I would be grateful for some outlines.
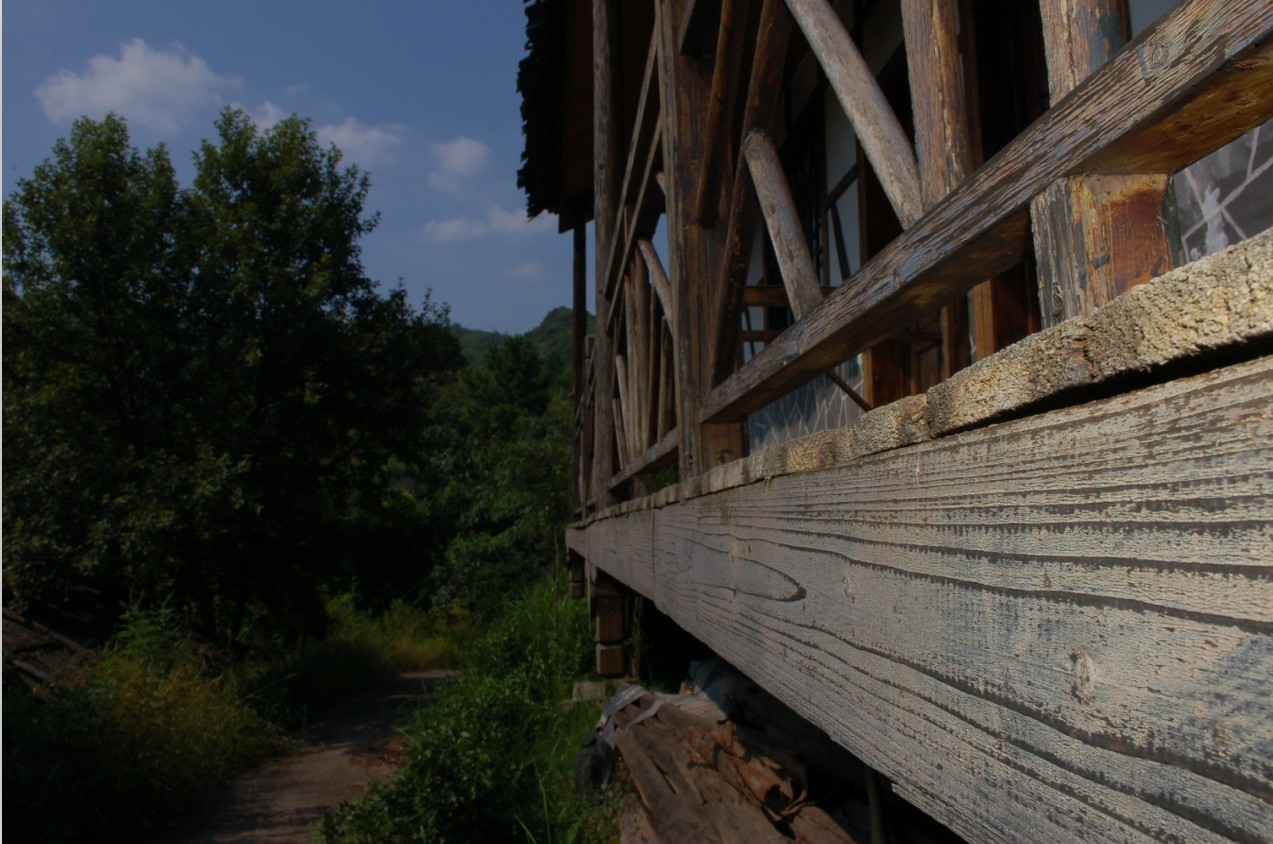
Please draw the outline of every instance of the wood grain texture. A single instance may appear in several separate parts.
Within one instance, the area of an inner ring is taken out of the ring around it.
[[[946,196],[972,169],[967,107],[962,72],[954,3],[943,0],[904,0],[901,5],[916,138],[916,150],[925,211]]]
[[[787,4],[827,77],[837,98],[853,126],[856,136],[872,165],[903,227],[909,227],[921,216],[923,209],[918,168],[912,146],[865,61],[828,0],[787,0]]]
[[[734,369],[739,337],[741,299],[750,265],[759,202],[751,184],[746,159],[739,154],[731,187],[724,249],[711,295],[711,308],[716,320],[712,336],[712,349],[708,372],[708,387],[718,384]],[[776,114],[792,26],[792,17],[781,0],[764,0],[760,13],[754,58],[752,62],[743,121],[743,131],[771,131]]]
[[[722,175],[726,167],[723,163],[728,147],[727,134],[734,121],[734,108],[738,99],[737,82],[741,72],[750,0],[723,0],[719,7],[719,33],[717,38],[706,130],[706,144],[694,198],[694,218],[702,225],[712,225],[715,221],[715,215]]]
[[[744,140],[743,151],[779,267],[790,305],[797,320],[815,308],[823,299],[817,272],[808,248],[793,197],[772,138],[765,132],[753,131]]]
[[[1048,72],[1050,101],[1056,103],[1107,61],[1128,39],[1129,25],[1126,0],[1039,0]]]
[[[1072,317],[1089,314],[1130,288],[1165,273],[1174,263],[1168,192],[1170,177],[1166,174],[1132,175],[1094,175],[1064,178],[1053,183],[1031,201],[1035,249],[1039,270],[1040,311],[1044,328]]]
[[[1266,0],[1186,0],[1094,74],[862,268],[856,276],[714,390],[704,402],[704,419],[719,421],[741,418],[914,320],[917,314],[1014,265],[1029,241],[1029,201],[1056,179],[1091,171],[1098,163],[1105,173],[1151,157],[1156,172],[1170,172],[1193,159],[1178,160],[1195,130],[1181,127],[1181,145],[1164,138],[1152,152],[1141,148],[1140,139],[1153,136],[1156,126],[1177,125],[1180,114],[1194,114],[1194,103],[1206,102],[1210,150],[1273,115],[1273,86],[1266,75],[1273,52],[1273,15]],[[1161,57],[1142,64],[1140,53],[1147,49]]]
[[[956,831],[975,840],[1261,841],[1273,830],[1273,361],[1265,358],[1111,399],[952,436],[821,471],[808,472],[595,522],[569,535],[572,549],[654,601],[659,608],[840,743],[894,780],[901,794]]]

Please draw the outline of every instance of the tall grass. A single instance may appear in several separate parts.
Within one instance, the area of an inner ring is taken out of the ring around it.
[[[397,777],[326,820],[321,831],[326,842],[533,840],[539,842],[579,841],[589,808],[573,794],[573,763],[578,744],[598,715],[595,704],[569,704],[572,683],[586,671],[592,652],[585,603],[566,598],[565,583],[544,581],[528,589],[468,649],[461,678],[439,691],[431,704],[421,709],[406,731],[409,738],[408,761]]]
[[[313,707],[402,671],[451,666],[459,660],[459,644],[468,636],[464,614],[432,615],[400,603],[375,618],[358,612],[347,598],[329,602],[330,630],[326,639],[308,643],[277,659],[228,666],[208,657],[204,648],[181,634],[163,613],[132,614],[95,666],[51,697],[38,698],[13,678],[5,676],[3,710],[4,826],[7,840],[37,842],[132,841],[189,809],[213,786],[288,745],[287,728],[303,724]]]
[[[282,732],[244,702],[244,690],[231,673],[212,671],[189,640],[180,637],[160,614],[135,615],[105,652],[103,660],[48,702],[41,701],[6,677],[4,700],[4,813],[6,837],[16,841],[130,841],[162,819],[186,809],[212,784],[281,747]]]

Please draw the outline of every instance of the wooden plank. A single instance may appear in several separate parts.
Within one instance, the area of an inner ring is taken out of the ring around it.
[[[733,182],[723,257],[720,263],[711,306],[715,318],[709,366],[708,387],[720,383],[733,369],[740,325],[739,306],[750,263],[759,202],[752,187],[745,158],[740,154]],[[743,122],[744,132],[756,130],[770,131],[775,118],[793,20],[780,0],[764,0],[760,14],[759,27]]]
[[[827,77],[837,98],[853,126],[858,140],[870,161],[904,228],[908,228],[921,216],[923,208],[918,167],[912,147],[868,66],[828,0],[785,0]]]
[[[723,161],[728,149],[727,134],[733,124],[734,108],[737,98],[736,81],[740,78],[750,0],[723,0],[720,6],[720,16],[706,130],[706,145],[694,199],[694,217],[702,226],[714,225],[722,174],[728,165]]]
[[[1259,841],[1273,825],[1273,418],[1273,359],[1265,358],[1110,399],[952,436],[818,472],[795,474],[663,507],[597,521],[571,539],[595,554],[589,560],[655,600],[658,608],[859,757],[894,780],[899,793],[960,834],[976,840],[1118,840]]]
[[[1017,263],[1028,237],[1030,199],[1057,179],[1100,167],[1117,169],[1123,161],[1145,161],[1149,154],[1129,142],[1154,135],[1150,127],[1173,124],[1172,109],[1194,113],[1194,104],[1203,99],[1224,117],[1209,116],[1206,123],[1213,128],[1212,143],[1219,144],[1273,115],[1273,40],[1273,15],[1267,14],[1267,0],[1192,0],[1176,8],[1087,80],[877,256],[863,266],[852,284],[840,287],[813,312],[713,390],[704,403],[704,420],[740,419],[912,321],[918,313]],[[1138,53],[1155,44],[1171,58],[1143,68]],[[1155,165],[1175,161],[1177,148],[1168,143],[1151,157]]]
[[[773,140],[766,132],[753,131],[744,140],[743,151],[779,266],[785,289],[797,321],[823,301],[819,279],[806,243],[793,198]]]

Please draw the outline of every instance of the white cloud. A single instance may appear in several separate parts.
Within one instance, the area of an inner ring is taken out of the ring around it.
[[[544,214],[533,220],[528,220],[524,212],[508,210],[498,205],[490,205],[484,218],[468,218],[460,217],[425,222],[418,233],[418,238],[426,242],[439,243],[452,243],[467,240],[475,240],[494,235],[509,239],[555,230],[551,218]]]
[[[504,274],[507,278],[520,281],[537,281],[544,277],[545,269],[542,263],[534,259],[521,262],[507,269]]]
[[[405,140],[405,128],[395,125],[374,126],[365,124],[349,116],[342,123],[322,125],[316,129],[317,138],[324,144],[332,143],[341,150],[347,160],[351,160],[363,166],[371,166],[389,161],[391,150]]]
[[[100,117],[111,111],[121,114],[135,124],[165,136],[175,134],[188,117],[206,107],[222,103],[222,91],[239,87],[240,79],[216,75],[204,60],[177,45],[167,52],[151,48],[140,37],[122,45],[119,58],[103,54],[93,56],[82,75],[63,69],[40,85],[34,92],[47,118],[53,123],[65,123],[82,115]]]
[[[275,126],[285,118],[289,116],[289,112],[269,101],[265,101],[254,109],[249,109],[242,107],[259,130],[267,130]]]
[[[481,173],[489,167],[490,147],[485,142],[460,135],[448,141],[433,143],[431,152],[437,167],[428,173],[428,183],[432,186],[451,191],[459,191],[463,186],[465,180]]]

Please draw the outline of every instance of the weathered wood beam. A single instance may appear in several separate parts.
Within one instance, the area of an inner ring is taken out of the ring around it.
[[[610,303],[606,280],[608,267],[604,262],[613,248],[619,186],[618,116],[621,112],[621,87],[618,70],[620,43],[618,28],[619,8],[617,0],[593,0],[594,186],[594,225],[596,304],[598,316],[608,312]],[[621,448],[615,434],[618,421],[613,418],[614,370],[612,339],[603,324],[598,332],[594,360],[595,381],[593,478],[590,486],[600,505],[604,506],[611,501],[605,483],[614,473],[614,453]]]
[[[613,261],[621,262],[612,264],[612,272],[617,273],[616,278],[630,268],[636,244],[639,239],[652,237],[657,228],[659,217],[663,212],[665,201],[662,191],[655,191],[657,173],[661,163],[663,151],[657,139],[661,133],[662,121],[660,117],[655,134],[656,141],[648,149],[634,200],[635,213],[621,235],[621,242],[612,257]],[[613,305],[606,319],[606,325],[613,326],[617,313]]]
[[[1188,163],[1198,141],[1190,127],[1181,127],[1182,146],[1164,144],[1150,153],[1139,146],[1142,139],[1156,137],[1162,126],[1177,126],[1181,114],[1200,114],[1200,102],[1206,102],[1210,149],[1221,145],[1273,116],[1273,22],[1266,0],[1193,0],[1177,7],[1060,102],[860,270],[851,286],[843,286],[706,397],[703,413],[706,420],[739,419],[906,325],[922,311],[1017,263],[1029,235],[1029,201],[1057,179],[1084,173],[1116,171],[1130,162],[1152,161],[1167,173]],[[1141,64],[1144,51],[1156,56],[1151,64]]]
[[[1051,102],[1055,104],[1103,65],[1127,42],[1129,35],[1127,0],[1040,0],[1039,5],[1042,22]]]
[[[676,451],[679,439],[676,430],[672,429],[664,434],[655,444],[634,458],[623,471],[616,474],[609,482],[610,489],[617,489],[630,480],[639,475],[651,473],[672,464],[676,459]]]
[[[1141,175],[1101,176],[1076,175],[1056,181],[1031,201],[1035,249],[1039,264],[1040,311],[1045,326],[1094,310],[1114,297],[1170,268],[1174,260],[1168,196],[1169,174],[1165,172]],[[1056,104],[1102,65],[1127,41],[1129,25],[1125,0],[1056,0],[1040,4],[1052,104]]]
[[[901,6],[916,139],[917,161],[925,211],[935,205],[972,171],[967,104],[963,81],[954,3],[943,0],[903,0]]]
[[[716,320],[712,336],[708,387],[720,383],[733,369],[740,325],[739,310],[749,268],[759,206],[744,157],[740,155],[733,180],[723,256],[719,266],[711,307]],[[793,19],[781,0],[764,0],[760,14],[758,32],[743,121],[743,131],[770,131],[775,118]]]
[[[585,225],[581,221],[573,228],[572,317],[572,389],[574,405],[578,412],[584,405],[584,391],[586,382],[585,361],[585,337],[587,333],[586,267],[587,257]],[[583,473],[581,418],[576,415],[572,440],[572,466],[575,479],[582,479]],[[578,509],[586,499],[577,484],[572,484],[572,509]]]
[[[659,34],[660,91],[663,125],[665,192],[667,200],[668,270],[676,316],[677,417],[680,440],[678,457],[681,476],[691,476],[712,465],[739,457],[744,451],[743,426],[735,423],[713,424],[701,422],[701,402],[707,388],[710,345],[708,335],[713,325],[711,281],[719,264],[724,243],[721,232],[698,225],[692,217],[692,196],[697,180],[697,166],[701,158],[712,73],[700,61],[680,55],[675,44],[676,34],[686,11],[686,0],[658,0],[656,30]]]
[[[822,301],[821,286],[805,238],[793,197],[772,138],[765,132],[753,131],[744,140],[743,151],[779,266],[783,282],[795,317],[798,321]]]
[[[650,163],[658,146],[662,114],[659,103],[655,73],[657,52],[656,39],[652,38],[648,51],[632,134],[627,147],[626,162],[616,201],[619,208],[630,210],[632,219],[617,225],[615,238],[604,255],[606,268],[605,289],[609,295],[626,269],[632,246],[630,232],[638,226],[637,219],[647,226],[653,225],[649,220]]]
[[[1273,554],[1273,446],[1266,432],[1273,393],[1273,359],[1265,358],[1109,399],[972,431],[817,472],[802,473],[600,521],[569,533],[567,544],[594,564],[653,600],[658,608],[859,757],[894,780],[899,793],[956,832],[973,839],[1258,841],[1273,820]]]
[[[1063,178],[1053,183],[1031,201],[1035,253],[1038,264],[1042,323],[1045,327],[1079,315],[1088,314],[1134,286],[1168,271],[1174,264],[1174,246],[1168,204],[1169,174],[1141,175],[1085,175]]]
[[[671,285],[662,262],[653,245],[649,240],[641,239],[638,243],[639,252],[650,275],[652,285],[674,336],[677,317],[672,296]]]
[[[923,209],[918,168],[913,148],[865,61],[828,0],[785,0],[825,73],[837,98],[853,126],[857,136],[904,228],[908,228],[922,215]]]
[[[694,217],[702,225],[709,226],[714,223],[724,165],[723,160],[728,148],[727,135],[733,123],[735,102],[744,51],[749,5],[749,0],[723,0],[720,6],[720,17],[706,131],[706,144],[694,199]]]

